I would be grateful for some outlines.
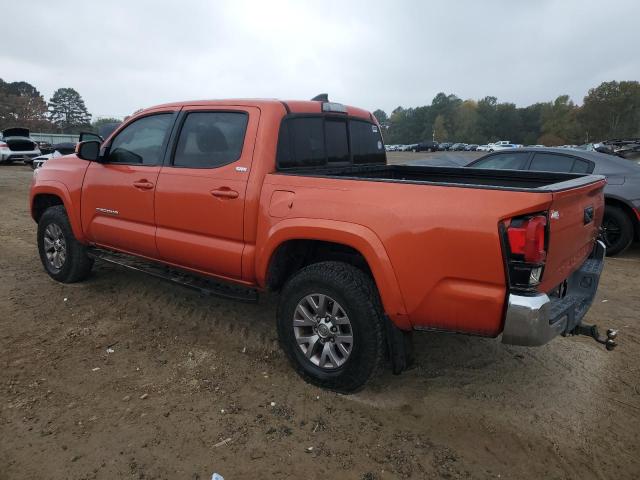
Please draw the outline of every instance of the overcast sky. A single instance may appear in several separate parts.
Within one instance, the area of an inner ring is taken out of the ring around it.
[[[127,115],[137,109],[168,101],[209,98],[268,97],[305,100],[321,92],[328,92],[331,99],[373,110],[429,104],[437,92],[454,93],[465,99],[493,95],[521,106],[552,99],[565,92],[580,104],[588,89],[606,80],[640,80],[640,0],[564,0],[404,1],[400,0],[338,1],[229,1],[185,0],[171,1],[27,1],[19,6],[9,0],[1,0],[12,4],[3,8],[2,43],[0,50],[0,77],[7,81],[23,80],[35,85],[48,100],[57,87],[72,87],[79,91],[94,117]],[[9,21],[12,9],[20,21]]]

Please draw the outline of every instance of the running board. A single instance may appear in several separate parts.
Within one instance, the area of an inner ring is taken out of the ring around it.
[[[254,289],[223,282],[188,272],[163,264],[141,259],[134,256],[98,248],[89,248],[87,253],[90,257],[140,272],[196,290],[203,294],[221,297],[249,303],[254,303],[258,301],[258,292]]]

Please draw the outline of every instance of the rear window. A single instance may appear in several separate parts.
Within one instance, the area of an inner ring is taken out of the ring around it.
[[[378,126],[364,121],[353,120],[350,122],[351,144],[351,149],[354,164],[386,163],[386,156],[382,140]]]
[[[308,167],[317,166],[379,163],[386,163],[386,156],[381,136],[377,126],[369,122],[330,116],[306,116],[285,118],[282,123],[279,134],[277,161],[278,168]]]

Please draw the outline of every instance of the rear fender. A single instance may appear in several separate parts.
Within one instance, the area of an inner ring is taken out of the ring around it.
[[[374,232],[364,226],[350,223],[324,219],[293,218],[283,220],[274,225],[264,234],[258,234],[257,244],[259,247],[256,253],[256,278],[259,286],[265,286],[267,273],[270,261],[277,248],[286,241],[293,240],[316,240],[342,244],[353,248],[362,254],[367,262],[372,273],[382,301],[385,312],[399,328],[406,330],[411,329],[395,273],[383,244]]]

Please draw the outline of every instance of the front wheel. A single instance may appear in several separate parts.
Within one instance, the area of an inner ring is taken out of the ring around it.
[[[623,210],[615,206],[606,206],[602,224],[602,232],[601,236],[607,249],[606,252],[607,256],[612,256],[621,253],[629,247],[633,239],[634,229],[630,218]]]
[[[85,279],[89,274],[93,265],[93,260],[87,254],[87,247],[78,242],[73,234],[65,208],[60,205],[48,208],[43,214],[38,223],[37,241],[41,261],[48,274],[57,281],[65,283],[73,283]]]
[[[377,291],[371,278],[360,270],[348,264],[333,261],[313,264],[300,270],[286,284],[282,292],[277,315],[278,334],[280,343],[297,373],[309,383],[343,393],[350,393],[359,390],[381,366],[385,350],[383,333],[384,319]]]

